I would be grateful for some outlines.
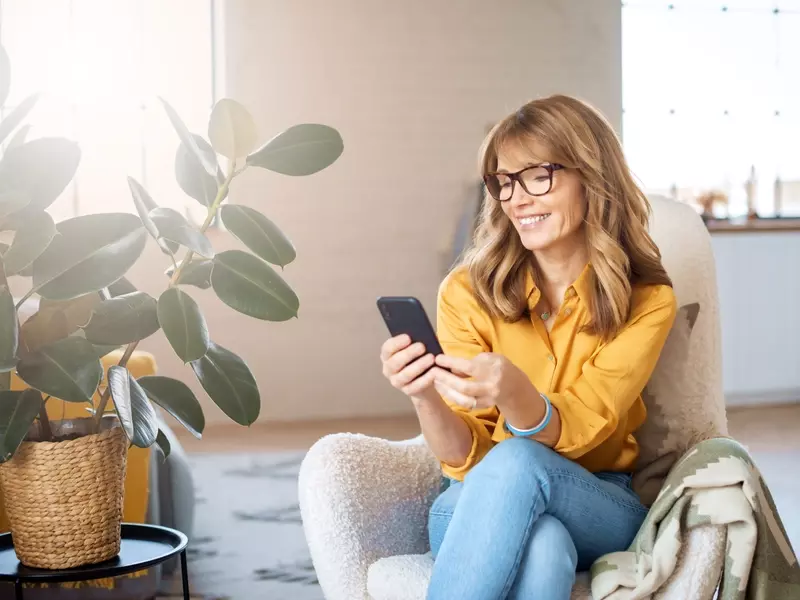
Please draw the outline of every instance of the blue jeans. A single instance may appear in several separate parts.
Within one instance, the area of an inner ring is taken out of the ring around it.
[[[428,592],[429,600],[456,598],[466,600],[525,599],[568,600],[577,570],[587,570],[596,559],[607,553],[627,549],[648,512],[630,486],[630,475],[622,473],[592,473],[540,443],[524,438],[510,438],[499,443],[466,475],[464,483],[455,482],[436,499],[430,511],[429,526],[430,543],[435,562]]]

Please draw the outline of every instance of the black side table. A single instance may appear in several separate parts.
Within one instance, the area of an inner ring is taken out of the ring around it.
[[[184,600],[190,600],[186,557],[187,537],[183,533],[169,528],[151,525],[123,523],[121,527],[121,549],[117,556],[105,562],[71,569],[57,570],[30,568],[21,564],[15,554],[10,533],[0,535],[0,581],[13,581],[15,585],[15,596],[17,600],[23,600],[23,583],[45,583],[72,582],[118,576],[139,571],[161,563],[179,554],[182,574],[182,586]]]

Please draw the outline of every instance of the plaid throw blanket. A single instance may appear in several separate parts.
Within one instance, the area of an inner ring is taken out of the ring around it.
[[[787,600],[800,598],[800,567],[763,479],[748,453],[740,444],[729,438],[715,438],[697,444],[674,466],[639,533],[628,551],[610,554],[600,558],[591,568],[592,594],[595,600],[623,600],[648,599],[668,580],[675,568],[681,546],[688,531],[695,527],[712,524],[724,526],[727,532],[726,555],[718,595],[718,600]]]

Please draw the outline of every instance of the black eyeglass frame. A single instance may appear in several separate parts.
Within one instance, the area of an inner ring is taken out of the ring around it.
[[[566,168],[566,166],[556,163],[541,164],[531,165],[519,171],[511,173],[503,172],[494,172],[484,174],[482,178],[487,191],[497,202],[505,202],[509,200],[513,197],[514,189],[515,184],[518,182],[522,188],[528,195],[536,197],[545,195],[552,190],[553,172]],[[522,180],[522,174],[532,169],[543,168],[548,172],[549,177],[547,190],[541,193],[535,194],[529,191]],[[511,192],[508,198],[504,199],[500,199],[492,193],[488,180],[492,177],[496,177],[498,175],[503,175],[511,179]]]

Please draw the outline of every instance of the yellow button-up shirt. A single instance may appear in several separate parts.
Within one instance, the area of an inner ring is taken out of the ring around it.
[[[445,354],[467,358],[486,352],[502,354],[527,375],[539,392],[547,396],[561,416],[561,435],[553,449],[592,471],[631,471],[638,456],[638,445],[633,433],[645,422],[646,410],[640,395],[653,371],[676,315],[676,301],[672,288],[665,285],[633,286],[630,318],[622,330],[611,341],[603,342],[600,337],[581,330],[589,321],[590,279],[588,266],[567,291],[549,333],[534,309],[541,299],[541,293],[529,275],[527,288],[531,316],[512,323],[493,317],[480,307],[475,297],[465,268],[456,269],[443,282],[439,291],[437,311],[437,333]],[[473,446],[465,464],[455,467],[442,463],[443,473],[459,481],[497,443],[512,436],[504,426],[504,418],[497,407],[470,410],[448,401],[452,409],[465,420],[472,433]]]

